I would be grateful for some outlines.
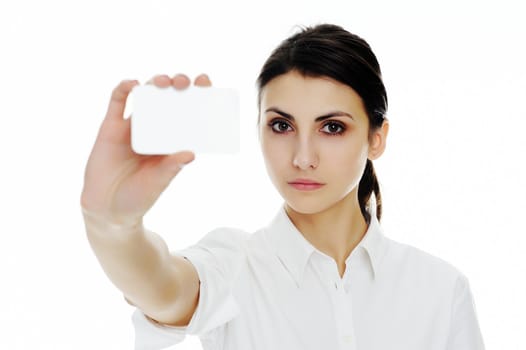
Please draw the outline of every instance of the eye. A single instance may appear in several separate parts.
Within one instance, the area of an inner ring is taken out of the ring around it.
[[[328,131],[327,134],[332,135],[342,135],[346,128],[342,125],[342,124],[334,122],[329,122],[325,124],[322,130],[325,129]]]
[[[277,120],[273,121],[268,124],[272,129],[273,132],[278,133],[284,133],[288,131],[291,131],[290,125],[286,122],[282,120]],[[290,130],[286,130],[289,129],[290,127]],[[277,129],[276,127],[277,125]]]

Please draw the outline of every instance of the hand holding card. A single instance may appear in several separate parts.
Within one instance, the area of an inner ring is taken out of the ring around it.
[[[194,87],[187,75],[179,74],[171,78],[166,75],[157,75],[147,82],[145,86],[140,86],[138,81],[125,80],[118,84],[112,92],[106,115],[99,130],[85,169],[84,184],[81,196],[81,205],[88,221],[92,222],[96,219],[102,226],[110,224],[114,227],[139,227],[143,217],[160,195],[185,165],[193,161],[195,156],[192,150],[203,151],[207,148],[194,147],[192,136],[184,139],[192,142],[168,144],[175,149],[167,148],[163,143],[152,143],[156,137],[176,141],[181,140],[177,135],[195,135],[200,140],[202,130],[208,127],[207,122],[200,117],[206,109],[195,107],[194,103],[212,100],[208,107],[220,105],[219,101],[206,97],[199,99],[197,95],[190,93],[195,98],[193,103],[182,97],[190,95],[185,93],[193,90],[213,92],[211,82],[205,73],[195,78]],[[139,94],[139,104],[135,114],[124,119],[125,106],[132,90],[139,87],[144,88],[147,93],[151,93],[144,101]],[[174,113],[178,106],[183,107],[179,114],[170,114],[170,121],[161,120],[166,131],[147,127],[151,124],[156,127],[155,118],[165,115],[165,104]],[[131,141],[132,120],[136,123],[134,139],[143,134],[136,146],[139,151],[153,154],[139,154],[132,148]],[[193,122],[192,116],[184,111],[195,110]],[[149,118],[145,123],[140,124],[141,119]],[[174,107],[173,102],[181,103]],[[156,99],[160,93],[160,102]],[[177,101],[171,101],[174,96]],[[231,137],[226,133],[225,138]],[[208,136],[210,131],[205,131]]]

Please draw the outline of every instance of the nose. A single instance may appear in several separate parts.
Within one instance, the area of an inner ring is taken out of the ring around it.
[[[313,144],[307,137],[303,139],[299,140],[296,149],[293,160],[293,165],[301,169],[302,170],[306,170],[310,168],[314,169],[317,168],[319,160],[317,153]]]

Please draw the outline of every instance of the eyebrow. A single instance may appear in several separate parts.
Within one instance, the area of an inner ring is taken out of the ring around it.
[[[350,118],[354,121],[354,117],[350,114],[346,112],[340,111],[334,111],[329,113],[328,113],[318,117],[314,120],[317,122],[322,121],[329,118],[337,116],[346,116]],[[293,116],[275,107],[271,107],[267,109],[266,109],[265,113],[272,112],[279,114],[285,118],[294,121],[295,119]]]

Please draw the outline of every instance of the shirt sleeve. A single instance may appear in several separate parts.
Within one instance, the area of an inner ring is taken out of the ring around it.
[[[202,341],[211,342],[212,338],[218,335],[218,328],[225,324],[239,314],[240,309],[232,293],[232,284],[238,273],[241,262],[244,256],[243,243],[248,234],[240,230],[225,228],[220,228],[210,232],[195,244],[184,249],[172,252],[172,254],[182,256],[191,262],[197,270],[200,283],[200,292],[198,305],[187,327],[177,327],[159,324],[145,316],[141,309],[136,309],[131,317],[135,331],[135,350],[156,350],[165,348],[182,342],[186,335],[198,335]]]
[[[484,350],[485,348],[476,313],[476,308],[469,284],[468,280],[462,273],[456,282],[452,310],[452,315],[450,332],[447,350]]]

